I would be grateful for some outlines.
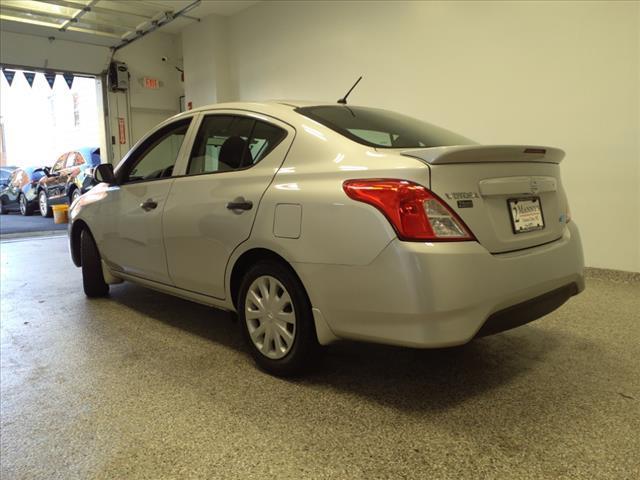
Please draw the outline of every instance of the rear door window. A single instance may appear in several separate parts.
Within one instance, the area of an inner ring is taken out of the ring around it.
[[[78,155],[76,152],[70,152],[66,160],[65,167],[66,168],[70,168],[75,166],[76,164],[76,159]]]
[[[203,119],[191,153],[187,175],[193,175],[207,173],[215,173],[242,169],[250,167],[260,161],[286,136],[286,131],[280,128],[262,121],[247,117],[231,115],[208,115]]]

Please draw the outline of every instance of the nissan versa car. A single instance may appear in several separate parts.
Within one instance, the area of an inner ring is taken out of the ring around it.
[[[70,203],[93,186],[94,182],[93,173],[94,168],[101,163],[100,154],[100,149],[96,147],[87,147],[63,153],[56,161],[51,168],[46,170],[47,176],[40,181],[38,193],[38,203],[41,215],[48,217],[52,216],[52,210],[51,205],[57,204]]]
[[[136,144],[115,169],[104,163],[96,169],[97,186],[71,204],[69,233],[72,261],[82,268],[84,291],[90,297],[107,295],[109,285],[126,280],[201,303],[236,312],[249,349],[260,367],[276,375],[295,374],[312,362],[321,347],[341,338],[423,348],[452,346],[532,321],[550,312],[584,289],[582,248],[578,229],[571,217],[558,166],[565,153],[555,148],[524,145],[484,146],[430,124],[384,110],[337,104],[275,103],[220,104],[185,112],[164,122]]]

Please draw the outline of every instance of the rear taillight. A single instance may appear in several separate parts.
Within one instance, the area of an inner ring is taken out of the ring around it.
[[[390,222],[401,240],[414,241],[464,241],[475,240],[474,236],[461,220],[440,198],[423,186],[406,180],[390,179],[356,179],[343,182],[343,189],[350,198],[372,205],[382,212]]]

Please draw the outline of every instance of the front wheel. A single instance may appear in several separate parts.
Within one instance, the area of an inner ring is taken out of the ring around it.
[[[81,233],[81,263],[83,282],[83,286],[86,296],[92,298],[106,296],[109,291],[109,285],[104,281],[101,258],[94,239],[89,230],[85,229]]]
[[[52,208],[50,207],[48,202],[48,198],[45,191],[43,190],[39,191],[38,200],[40,213],[42,217],[51,217],[53,214]]]
[[[258,366],[269,373],[279,376],[290,376],[298,374],[315,363],[320,350],[316,334],[310,303],[303,286],[295,274],[288,268],[280,263],[270,261],[257,264],[247,272],[240,287],[237,306],[240,323],[243,335],[252,355]]]
[[[33,206],[30,205],[26,198],[24,194],[21,194],[19,198],[19,207],[21,215],[26,216],[31,216],[33,213]]]

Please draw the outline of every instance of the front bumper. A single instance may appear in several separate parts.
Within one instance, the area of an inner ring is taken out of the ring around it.
[[[293,264],[306,287],[314,308],[319,310],[336,337],[423,348],[451,346],[466,343],[475,336],[491,333],[531,321],[552,311],[573,295],[584,289],[583,256],[579,232],[574,223],[570,223],[561,238],[552,243],[516,252],[492,255],[477,242],[441,243],[423,243],[392,241],[371,264],[364,266]]]

